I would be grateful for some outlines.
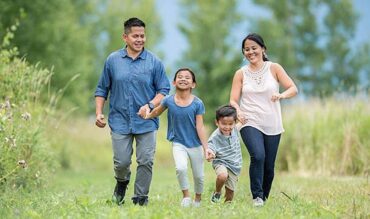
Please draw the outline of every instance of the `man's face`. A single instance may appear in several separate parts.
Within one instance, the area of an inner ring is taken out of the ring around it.
[[[143,50],[145,43],[146,39],[145,34],[145,29],[144,27],[134,26],[135,27],[131,27],[131,31],[127,34],[123,34],[123,37],[125,42],[127,46],[127,48],[130,52],[139,53]]]

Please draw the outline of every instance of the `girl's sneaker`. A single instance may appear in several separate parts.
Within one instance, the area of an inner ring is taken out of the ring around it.
[[[195,201],[194,199],[193,203],[193,207],[200,207],[201,203],[201,201]]]
[[[181,204],[182,207],[190,207],[190,206],[192,202],[192,201],[190,197],[186,197],[182,199]]]
[[[258,197],[254,199],[253,200],[253,205],[256,207],[262,207],[264,205],[264,201],[259,197]]]

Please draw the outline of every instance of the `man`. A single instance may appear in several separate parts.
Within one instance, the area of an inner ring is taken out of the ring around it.
[[[149,189],[152,178],[152,169],[156,144],[156,134],[159,124],[158,118],[147,120],[143,119],[155,106],[159,105],[164,96],[168,94],[170,89],[170,84],[166,75],[163,65],[159,59],[149,51],[144,48],[145,40],[145,23],[137,18],[131,18],[124,22],[124,28],[123,39],[126,43],[126,47],[110,54],[106,60],[102,73],[95,92],[96,110],[96,126],[103,128],[106,124],[103,113],[104,104],[107,99],[109,92],[109,118],[108,120],[111,131],[115,177],[117,181],[113,195],[113,200],[119,205],[123,204],[127,187],[129,183],[131,174],[130,167],[133,150],[133,140],[135,139],[136,145],[137,169],[135,181],[134,194],[132,198],[134,204],[147,205]]]

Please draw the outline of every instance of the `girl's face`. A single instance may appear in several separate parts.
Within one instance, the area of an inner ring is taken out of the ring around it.
[[[183,71],[178,72],[174,82],[173,81],[173,85],[177,88],[175,89],[186,90],[195,88],[195,84],[193,81],[192,74],[188,71],[185,70]]]
[[[243,48],[244,54],[244,55],[250,63],[255,63],[261,61],[263,61],[263,56],[264,48],[262,48],[259,44],[252,40],[247,39],[244,44],[244,50]]]

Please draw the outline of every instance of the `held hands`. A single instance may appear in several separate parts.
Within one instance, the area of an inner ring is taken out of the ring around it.
[[[238,120],[241,124],[242,125],[243,125],[248,122],[246,121],[248,120],[245,114],[239,111],[237,114],[237,118]]]
[[[138,115],[144,119],[148,119],[148,114],[150,113],[150,109],[148,105],[149,104],[146,104],[142,106],[137,113],[137,115]]]
[[[100,128],[104,128],[106,126],[106,122],[104,118],[104,115],[102,114],[98,114],[96,117],[96,123],[95,121],[96,126],[98,126]]]
[[[215,155],[213,151],[208,148],[205,150],[205,157],[208,162],[209,162],[215,158]]]

